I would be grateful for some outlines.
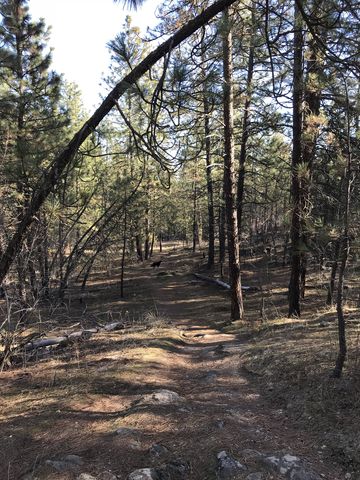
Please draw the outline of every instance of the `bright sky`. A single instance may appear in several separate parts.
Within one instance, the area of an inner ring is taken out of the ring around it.
[[[68,81],[76,82],[82,91],[84,104],[91,111],[100,104],[99,92],[105,93],[100,86],[102,73],[106,72],[110,62],[110,57],[105,44],[113,38],[122,28],[126,15],[131,15],[134,25],[140,27],[145,33],[147,26],[154,26],[156,22],[155,9],[161,0],[147,0],[137,12],[125,10],[121,2],[115,4],[113,0],[29,0],[30,13],[33,19],[44,17],[47,26],[52,26],[50,46],[54,48],[53,55],[53,68],[59,73],[63,73]]]

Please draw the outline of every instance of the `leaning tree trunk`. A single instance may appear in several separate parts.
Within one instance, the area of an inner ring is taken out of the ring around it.
[[[162,58],[170,51],[179,45],[196,31],[211,20],[216,15],[235,2],[235,0],[218,0],[186,24],[154,50],[114,87],[95,112],[84,124],[62,152],[58,155],[49,169],[40,181],[27,208],[20,219],[16,230],[0,260],[0,284],[2,283],[13,261],[20,250],[25,232],[48,196],[58,182],[66,166],[70,164],[79,148],[86,139],[96,128],[115,105],[118,99]]]
[[[234,140],[233,123],[233,74],[232,51],[232,33],[230,23],[231,21],[228,9],[225,9],[223,16],[224,23],[223,46],[224,91],[224,162],[224,186],[228,233],[228,246],[231,305],[231,322],[243,318],[243,303],[241,287],[240,262],[240,254],[237,219],[236,185],[235,172]]]
[[[300,287],[301,269],[301,199],[300,176],[299,170],[302,160],[302,110],[303,88],[303,40],[302,21],[301,16],[296,4],[294,5],[295,14],[294,51],[293,80],[293,121],[292,176],[291,188],[292,198],[292,216],[290,238],[291,236],[291,270],[289,286],[289,316],[300,316],[300,299],[301,291]]]

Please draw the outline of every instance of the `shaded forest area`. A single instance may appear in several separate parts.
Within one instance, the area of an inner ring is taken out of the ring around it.
[[[143,38],[128,16],[118,35],[108,45],[112,61],[102,83],[107,94],[90,117],[83,107],[79,88],[52,70],[48,28],[42,20],[33,21],[27,0],[0,0],[0,309],[0,367],[4,375],[34,366],[59,348],[81,348],[91,336],[117,329],[137,327],[134,318],[156,308],[152,319],[157,323],[157,291],[146,282],[171,282],[171,276],[181,275],[196,289],[201,281],[201,301],[208,301],[211,309],[205,311],[211,326],[247,345],[241,368],[255,381],[261,375],[270,401],[285,406],[309,419],[324,417],[323,428],[335,429],[347,408],[354,424],[360,419],[357,397],[359,390],[359,180],[359,120],[360,111],[359,64],[359,8],[354,0],[219,0],[214,3],[165,0],[158,9],[159,24]],[[337,442],[335,456],[350,476],[359,468],[359,436],[349,424]],[[182,264],[170,268],[169,257],[181,251]],[[100,310],[110,287],[112,307]],[[201,312],[193,310],[187,314],[196,323]],[[211,301],[215,301],[219,318],[212,318]],[[175,310],[163,307],[170,321]],[[96,309],[96,322],[86,317]],[[219,290],[222,304],[211,293]],[[134,295],[134,274],[138,276]]]

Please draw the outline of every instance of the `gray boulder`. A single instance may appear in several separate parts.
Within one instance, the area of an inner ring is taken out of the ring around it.
[[[230,455],[226,451],[222,451],[217,454],[217,480],[234,480],[238,478],[246,471],[246,467],[237,460]]]

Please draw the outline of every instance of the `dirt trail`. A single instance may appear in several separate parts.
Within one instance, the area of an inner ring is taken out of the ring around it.
[[[216,455],[224,449],[242,462],[245,448],[269,454],[281,451],[301,457],[311,469],[329,480],[342,479],[336,467],[322,460],[321,446],[316,438],[295,429],[284,412],[272,408],[261,395],[254,380],[242,370],[241,353],[247,346],[233,335],[227,335],[214,328],[214,322],[227,319],[227,293],[212,286],[194,280],[191,273],[201,261],[199,256],[190,256],[183,252],[167,254],[160,269],[150,269],[149,265],[135,267],[129,274],[126,292],[133,295],[126,308],[135,313],[137,309],[150,310],[159,322],[158,327],[125,340],[122,333],[116,332],[109,337],[92,339],[91,343],[82,345],[77,359],[58,358],[55,363],[43,363],[37,372],[31,367],[4,378],[9,400],[15,402],[15,415],[2,421],[2,433],[6,448],[2,449],[2,466],[9,468],[9,475],[0,478],[17,479],[39,461],[38,479],[74,479],[80,472],[55,472],[43,464],[47,458],[59,458],[64,454],[78,454],[86,461],[79,471],[97,474],[104,470],[111,471],[124,480],[131,471],[138,468],[152,467],[174,459],[180,459],[190,467],[192,480],[216,480]],[[142,396],[164,388],[178,393],[184,400],[178,404],[141,404]],[[158,458],[148,451],[155,443],[167,447]],[[108,298],[103,297],[103,305],[118,302],[115,286]],[[132,429],[120,435],[113,434],[119,428]],[[276,474],[265,473],[263,478],[283,478]],[[252,470],[236,478],[245,478]],[[42,389],[41,400],[36,389]]]

